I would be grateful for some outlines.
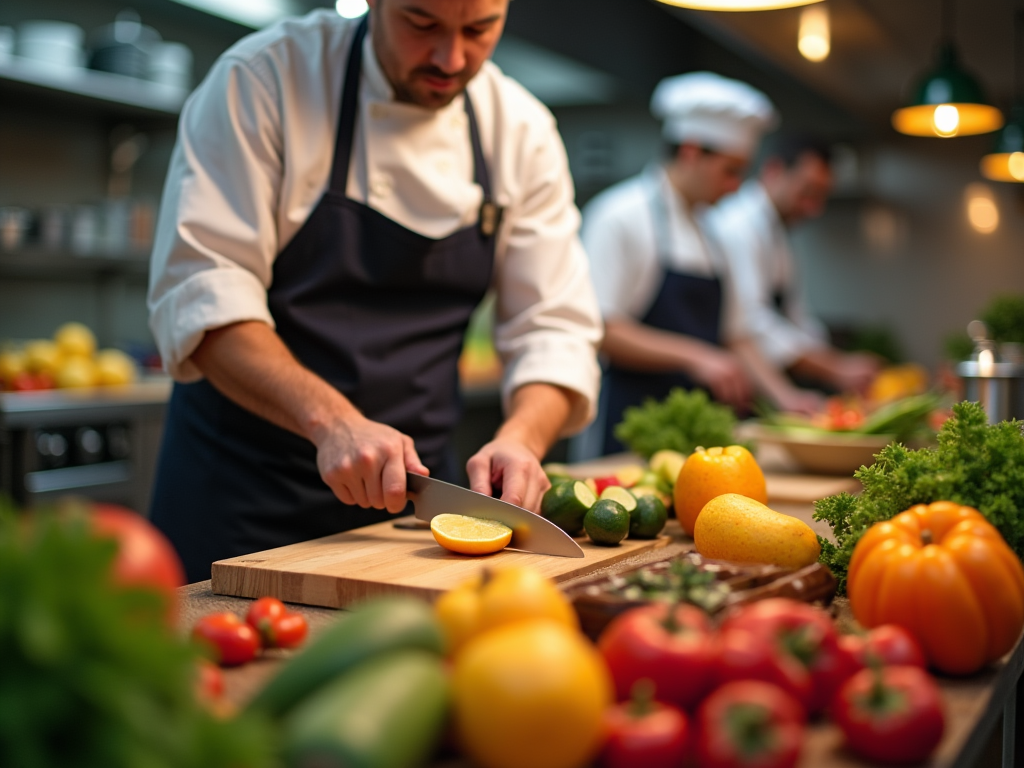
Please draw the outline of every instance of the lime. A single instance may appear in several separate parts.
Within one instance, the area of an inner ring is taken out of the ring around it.
[[[623,487],[619,486],[607,486],[599,497],[599,500],[607,499],[611,499],[618,502],[631,514],[636,507],[637,502],[636,498],[630,491]]]
[[[637,499],[636,508],[630,514],[629,536],[638,539],[652,539],[657,537],[665,526],[668,516],[666,507],[656,495],[643,495]]]
[[[542,500],[541,511],[542,516],[554,523],[572,536],[577,536],[582,532],[584,515],[596,501],[596,496],[583,481],[568,480],[552,486],[545,494]]]
[[[594,504],[586,514],[584,518],[584,527],[587,534],[595,544],[614,546],[623,540],[628,535],[630,524],[630,515],[620,503],[612,499],[603,499]]]

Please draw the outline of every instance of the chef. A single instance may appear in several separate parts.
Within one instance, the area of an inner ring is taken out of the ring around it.
[[[789,241],[789,231],[804,220],[822,215],[832,186],[829,146],[811,137],[785,133],[771,142],[757,178],[747,181],[737,193],[722,200],[708,215],[708,221],[728,261],[739,308],[744,315],[744,326],[750,330],[750,339],[768,364],[804,382],[815,383],[833,391],[865,391],[879,368],[880,360],[873,355],[844,353],[830,346],[825,328],[810,314],[801,297],[796,266]]]
[[[727,264],[701,222],[702,210],[738,188],[763,134],[777,119],[772,105],[765,95],[746,84],[704,71],[666,78],[654,90],[650,110],[662,123],[662,135],[669,148],[668,162],[649,166],[642,174],[618,184],[598,195],[584,210],[583,236],[606,329],[602,350],[608,362],[601,398],[601,413],[594,429],[603,433],[601,453],[624,450],[612,433],[626,408],[650,398],[663,399],[673,387],[708,389],[716,400],[738,407],[747,407],[760,370],[753,368],[726,346],[740,331],[740,315],[725,286]]]
[[[555,438],[583,427],[593,415],[599,382],[595,350],[601,336],[600,319],[578,233],[579,218],[564,150],[550,112],[488,60],[503,30],[509,0],[371,0],[368,18],[350,21],[324,9],[246,37],[220,58],[183,110],[160,212],[149,294],[151,325],[168,371],[176,378],[155,484],[151,516],[183,556],[190,581],[209,577],[211,561],[317,537],[378,521],[406,508],[406,471],[454,481],[458,473],[449,439],[460,416],[456,363],[470,314],[490,288],[496,292],[496,347],[504,362],[504,424],[466,466],[472,489],[536,510],[548,483],[538,463]]]

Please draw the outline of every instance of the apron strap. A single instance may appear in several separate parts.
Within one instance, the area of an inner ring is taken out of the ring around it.
[[[361,73],[362,48],[368,27],[368,15],[362,19],[357,28],[349,52],[342,95],[338,128],[329,188],[334,192],[344,195],[347,187],[351,150],[353,143],[358,107],[358,96]]]

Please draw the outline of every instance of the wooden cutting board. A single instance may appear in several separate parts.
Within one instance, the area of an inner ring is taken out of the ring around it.
[[[388,521],[344,533],[217,562],[212,565],[212,591],[217,594],[244,597],[273,596],[285,601],[311,605],[340,608],[369,597],[387,594],[404,594],[431,600],[476,574],[484,567],[529,566],[557,582],[584,575],[637,553],[661,547],[670,542],[668,537],[651,540],[627,540],[615,547],[602,547],[580,539],[585,558],[569,558],[531,554],[507,549],[489,556],[471,557],[448,552],[437,544],[428,530],[397,529]]]

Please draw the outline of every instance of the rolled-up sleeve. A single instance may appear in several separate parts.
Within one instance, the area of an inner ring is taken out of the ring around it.
[[[221,59],[185,105],[163,195],[151,262],[149,293],[150,324],[167,371],[178,381],[189,382],[202,377],[190,358],[206,331],[239,321],[256,320],[274,326],[266,298],[278,245],[274,203],[279,192],[282,160],[279,103],[273,78],[255,71],[247,62],[229,56]]]
[[[503,403],[507,413],[514,390],[528,383],[547,383],[563,387],[581,395],[564,431],[572,435],[586,426],[595,415],[600,377],[596,354],[602,335],[602,322],[591,282],[588,262],[578,236],[580,216],[574,204],[574,192],[563,145],[552,121],[536,140],[525,146],[518,174],[526,180],[519,200],[507,213],[504,249],[497,263],[495,345],[504,365]]]

